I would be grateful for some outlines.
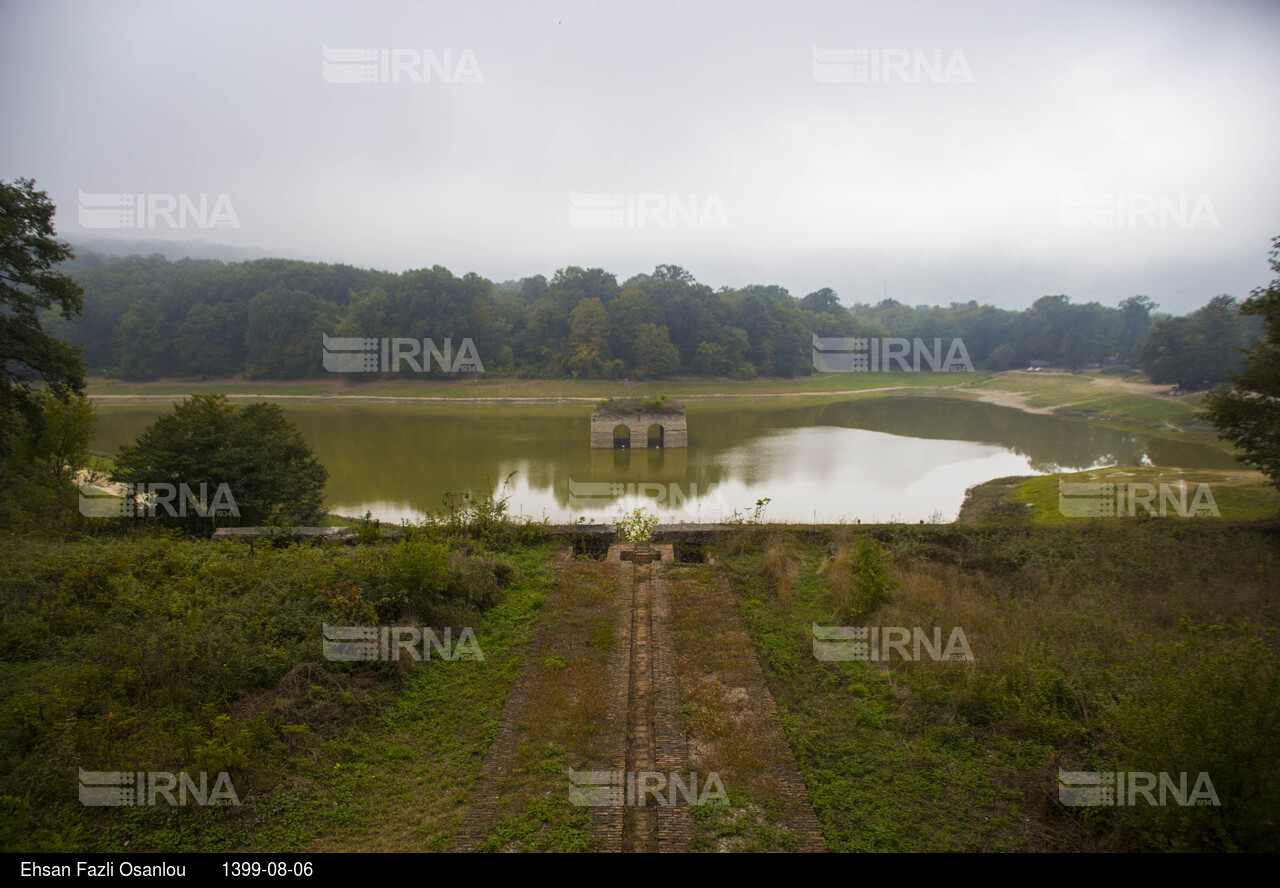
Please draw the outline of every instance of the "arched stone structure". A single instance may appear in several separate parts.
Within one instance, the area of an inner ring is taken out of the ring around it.
[[[636,450],[648,449],[650,445],[650,428],[655,425],[659,427],[657,438],[658,446],[664,449],[688,448],[687,426],[683,408],[668,408],[661,410],[648,410],[623,406],[611,405],[593,408],[591,427],[591,448],[610,449],[614,447],[614,431],[619,426],[625,426],[630,432],[630,448]]]

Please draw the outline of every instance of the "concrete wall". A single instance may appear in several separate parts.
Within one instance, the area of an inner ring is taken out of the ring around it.
[[[682,412],[651,412],[645,411],[625,413],[610,411],[606,412],[597,407],[593,412],[591,427],[591,448],[612,449],[614,445],[614,428],[620,424],[629,427],[631,448],[636,450],[648,448],[648,428],[655,423],[664,429],[663,447],[668,449],[675,448],[687,448],[688,444],[686,419]]]

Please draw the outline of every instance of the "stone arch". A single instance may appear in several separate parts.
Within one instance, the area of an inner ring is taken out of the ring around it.
[[[620,423],[613,428],[613,446],[615,449],[624,448],[630,448],[631,444],[631,429],[625,424]]]
[[[660,449],[664,446],[665,436],[665,427],[661,424],[656,422],[649,425],[647,431],[647,447],[652,448]]]

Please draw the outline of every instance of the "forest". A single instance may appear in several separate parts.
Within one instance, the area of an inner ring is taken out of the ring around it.
[[[1191,389],[1212,387],[1243,366],[1241,351],[1261,334],[1258,320],[1240,313],[1238,299],[1222,294],[1187,316],[1169,317],[1148,296],[1134,295],[1114,307],[1047,294],[1020,312],[971,301],[943,306],[908,306],[891,299],[846,307],[830,287],[797,298],[777,284],[711,288],[677,265],[664,265],[621,282],[605,269],[570,266],[554,272],[496,284],[474,273],[458,276],[440,265],[396,273],[276,258],[239,262],[144,257],[112,258],[81,249],[65,269],[84,287],[84,314],[69,321],[51,313],[45,323],[53,334],[83,348],[91,374],[132,380],[230,377],[293,379],[322,376],[322,337],[395,337],[473,342],[487,374],[532,378],[793,377],[811,374],[811,336],[961,339],[976,368],[995,372],[1035,364],[1069,369],[1131,367],[1146,371],[1154,381]],[[444,374],[437,365],[415,376]]]

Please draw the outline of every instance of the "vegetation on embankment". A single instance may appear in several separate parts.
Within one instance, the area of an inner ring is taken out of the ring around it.
[[[1170,520],[1041,526],[1024,522],[971,528],[920,526],[844,529],[808,545],[770,528],[757,528],[717,546],[717,558],[732,581],[829,846],[838,851],[1003,850],[1278,850],[1275,824],[1280,816],[1280,565],[1276,526]],[[1188,792],[1204,771],[1222,805],[1179,805],[1171,794],[1165,806],[1065,808],[1058,798],[1058,770],[1188,774]],[[945,645],[956,627],[962,629],[974,660],[905,660],[894,650],[884,662],[829,662],[814,656],[812,626],[921,627],[930,639],[936,626]]]
[[[835,850],[1275,849],[1280,802],[1280,563],[1277,524],[1223,518],[818,528],[747,525],[709,550],[714,563],[671,579],[677,609],[708,570],[724,573],[773,696],[829,847]],[[2,614],[0,621],[0,845],[10,851],[448,849],[456,837],[552,579],[544,530],[491,516],[356,547],[215,544],[161,534],[55,540],[31,536],[0,539]],[[596,710],[556,702],[588,699],[572,657],[598,655],[580,643],[606,631],[576,614],[544,621],[553,647],[540,664],[551,675],[540,742],[518,752],[525,769],[510,784],[491,847],[582,848],[584,820],[564,799],[563,756],[594,737]],[[484,659],[406,664],[328,662],[322,654],[322,626],[396,625],[472,627]],[[240,806],[87,808],[76,797],[79,770],[230,772]],[[1058,770],[1208,774],[1220,805],[1066,809],[1056,796]],[[963,631],[974,661],[828,662],[813,655],[812,626],[894,626]],[[565,571],[563,600],[590,610],[604,592],[596,570]],[[715,826],[755,847],[773,842],[763,820]],[[683,647],[701,650],[697,632],[716,632],[715,621],[685,620]]]
[[[970,524],[996,518],[1026,517],[1037,523],[1076,523],[1087,521],[1191,520],[1196,522],[1223,519],[1248,521],[1275,518],[1280,512],[1280,493],[1262,473],[1243,467],[1232,470],[1194,469],[1145,466],[1114,466],[1069,473],[1029,477],[1012,477],[995,479],[970,489],[956,522]],[[1062,497],[1059,482],[1070,484],[1087,483],[1125,485],[1118,501],[1113,491],[1102,498],[1113,506],[1118,502],[1125,506],[1110,517],[1078,517],[1079,510],[1072,510],[1073,494]],[[1218,515],[1202,513],[1209,503]]]
[[[1134,374],[1125,378],[1105,373],[1079,373],[1008,371],[974,381],[953,394],[974,391],[984,400],[1116,428],[1220,444],[1210,422],[1199,415],[1204,406],[1205,392],[1170,395],[1168,386],[1153,386],[1145,375]]]
[[[610,398],[684,397],[753,398],[762,395],[827,395],[885,388],[933,388],[979,378],[981,374],[915,372],[911,373],[834,373],[788,378],[758,378],[750,380],[687,377],[645,381],[570,379],[524,379],[491,375],[462,379],[352,379],[350,374],[295,381],[265,380],[258,383],[241,378],[203,381],[126,382],[90,376],[87,394],[92,398],[179,398],[198,393],[225,393],[232,397],[289,397],[308,398],[341,397],[379,399],[389,398],[466,400],[475,399],[550,400],[579,399],[585,402]]]
[[[163,535],[51,541],[27,537],[0,539],[3,607],[0,636],[0,846],[9,851],[380,850],[445,850],[457,830],[550,579],[540,533],[512,528],[486,542],[416,536],[404,541],[351,548],[218,544]],[[211,788],[219,771],[229,772],[239,806],[88,808],[77,799],[78,771],[208,772]],[[330,663],[322,653],[323,625],[451,627],[457,660],[390,663]],[[472,646],[457,644],[469,626],[484,660],[471,659]]]

